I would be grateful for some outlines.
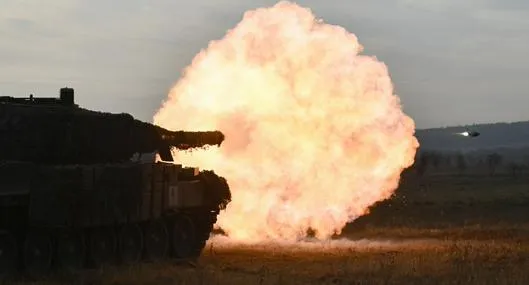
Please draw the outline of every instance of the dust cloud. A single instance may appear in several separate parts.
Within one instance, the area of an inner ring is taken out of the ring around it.
[[[434,248],[440,248],[447,245],[443,241],[435,239],[397,239],[393,240],[389,239],[360,239],[354,240],[343,238],[330,240],[306,239],[299,241],[290,241],[286,240],[280,241],[249,241],[241,242],[222,235],[214,235],[208,241],[206,250],[215,251],[224,251],[228,252],[243,251],[260,252],[271,253],[275,252],[282,253],[305,253],[309,252],[314,254],[321,253],[332,253],[330,254],[367,251],[377,251],[400,250],[404,251],[417,250],[424,250]]]

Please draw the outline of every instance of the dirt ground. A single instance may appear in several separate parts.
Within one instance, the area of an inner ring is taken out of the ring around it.
[[[331,242],[308,242],[297,244],[247,246],[231,243],[221,237],[213,237],[209,242],[200,260],[194,265],[175,264],[169,261],[159,264],[146,264],[129,267],[117,267],[88,270],[66,276],[53,276],[45,280],[19,282],[15,284],[152,284],[165,285],[188,284],[343,284],[528,284],[529,277],[529,178],[511,178],[507,176],[454,176],[445,175],[430,177],[421,181],[410,179],[403,181],[394,198],[374,206],[370,214],[362,217],[346,227],[341,235]]]

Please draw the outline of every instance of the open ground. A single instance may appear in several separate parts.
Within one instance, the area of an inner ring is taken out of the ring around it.
[[[346,227],[341,235],[331,242],[307,242],[294,245],[239,245],[218,237],[211,238],[201,257],[193,267],[170,262],[105,268],[49,277],[44,280],[18,282],[14,284],[111,284],[115,285],[134,284],[172,285],[181,284],[307,284],[526,284],[529,279],[529,192],[529,177],[512,177],[507,174],[486,175],[443,174],[418,178],[412,175],[405,176],[394,197],[372,207],[371,212]]]

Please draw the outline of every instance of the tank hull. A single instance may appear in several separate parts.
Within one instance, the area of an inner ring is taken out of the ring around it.
[[[131,162],[108,164],[76,165],[41,165],[29,162],[2,161],[0,166],[0,275],[5,277],[21,271],[31,275],[38,275],[56,269],[78,269],[89,266],[97,266],[109,263],[124,263],[139,262],[144,259],[157,260],[169,258],[195,259],[199,256],[208,238],[219,212],[230,199],[229,189],[225,180],[211,171],[200,171],[195,168],[185,168],[178,164],[159,162]]]

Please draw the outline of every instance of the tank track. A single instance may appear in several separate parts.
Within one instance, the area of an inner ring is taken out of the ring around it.
[[[131,264],[143,262],[156,262],[173,259],[190,261],[194,262],[201,254],[209,237],[217,217],[218,210],[201,208],[166,216],[157,220],[139,223],[125,224],[117,226],[85,229],[67,229],[59,230],[31,229],[21,237],[21,233],[3,230],[0,234],[0,280],[22,274],[32,277],[59,271],[77,270],[85,268],[95,268],[105,265],[116,265]]]

